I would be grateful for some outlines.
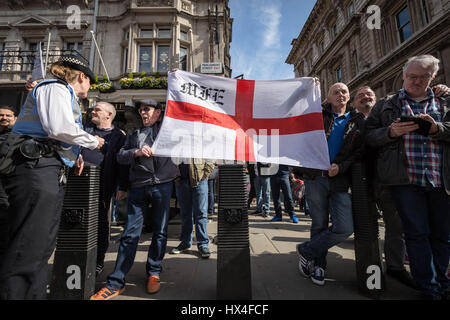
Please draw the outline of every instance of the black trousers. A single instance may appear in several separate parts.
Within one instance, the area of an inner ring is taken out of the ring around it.
[[[7,248],[0,265],[0,300],[19,300],[46,299],[46,286],[48,282],[48,261],[55,247],[64,196],[64,184],[60,182],[62,163],[55,157],[23,162],[17,166],[15,172],[5,177],[3,185],[8,196],[10,205],[8,210],[9,240]]]
[[[99,203],[98,222],[98,230],[97,253],[97,265],[103,265],[104,263],[105,255],[107,251],[109,246],[110,230],[110,219],[109,212],[111,200],[112,199],[104,200],[101,195]]]

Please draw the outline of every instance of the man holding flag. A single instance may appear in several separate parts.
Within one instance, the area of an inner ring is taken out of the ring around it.
[[[352,164],[362,156],[364,119],[363,115],[347,105],[350,99],[349,91],[346,85],[342,83],[336,83],[330,88],[326,102],[323,107],[323,120],[328,146],[331,165],[325,171],[296,168],[296,173],[302,175],[306,185],[306,200],[310,208],[310,213],[312,220],[310,241],[297,245],[297,252],[299,256],[299,268],[304,277],[310,277],[313,283],[324,286],[325,280],[326,256],[329,248],[347,239],[353,232],[352,205],[351,196],[348,192],[351,180],[350,169]],[[329,218],[331,218],[332,226],[328,226]]]

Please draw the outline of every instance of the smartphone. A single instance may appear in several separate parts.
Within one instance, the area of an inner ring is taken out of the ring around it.
[[[424,136],[428,136],[432,123],[428,121],[418,117],[408,116],[401,116],[400,118],[400,122],[413,122],[419,125],[419,127],[418,129],[413,132],[415,132]]]

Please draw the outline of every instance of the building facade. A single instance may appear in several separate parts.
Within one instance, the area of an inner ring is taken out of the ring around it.
[[[294,65],[295,77],[316,76],[320,78],[322,98],[324,101],[328,90],[333,83],[340,82],[346,83],[353,94],[361,86],[370,85],[374,90],[379,98],[395,92],[403,87],[402,68],[408,57],[424,54],[431,54],[441,60],[440,69],[434,83],[450,84],[450,0],[404,0],[398,1],[376,0],[318,0],[298,37],[292,41],[292,48],[285,62]]]
[[[98,101],[107,101],[114,104],[119,110],[139,99],[152,98],[164,103],[166,98],[166,90],[164,84],[149,89],[144,86],[123,86],[120,79],[128,78],[137,81],[144,76],[154,80],[167,77],[167,72],[174,68],[195,72],[212,73],[217,76],[231,77],[229,48],[232,36],[232,22],[227,0],[37,0],[8,0],[0,2],[0,102],[21,105],[26,94],[24,87],[26,79],[30,78],[37,46],[42,42],[43,55],[45,62],[48,48],[48,64],[57,60],[61,53],[73,51],[77,51],[86,58],[101,83],[104,79],[112,84],[113,89],[104,91],[90,91],[87,104],[91,105]],[[91,34],[95,35],[95,42]]]

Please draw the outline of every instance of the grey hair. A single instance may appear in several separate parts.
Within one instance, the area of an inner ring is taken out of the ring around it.
[[[114,120],[114,119],[116,115],[116,111],[115,107],[111,104],[107,102],[103,101],[99,101],[101,102],[97,102],[97,105],[101,105],[105,107],[108,112],[111,112],[112,116],[112,119],[110,120]]]
[[[439,69],[439,66],[440,60],[431,55],[421,55],[419,56],[415,56],[408,59],[408,60],[403,67],[403,72],[405,72],[410,65],[415,62],[420,64],[423,68],[432,70],[432,77],[436,76],[437,73]]]

